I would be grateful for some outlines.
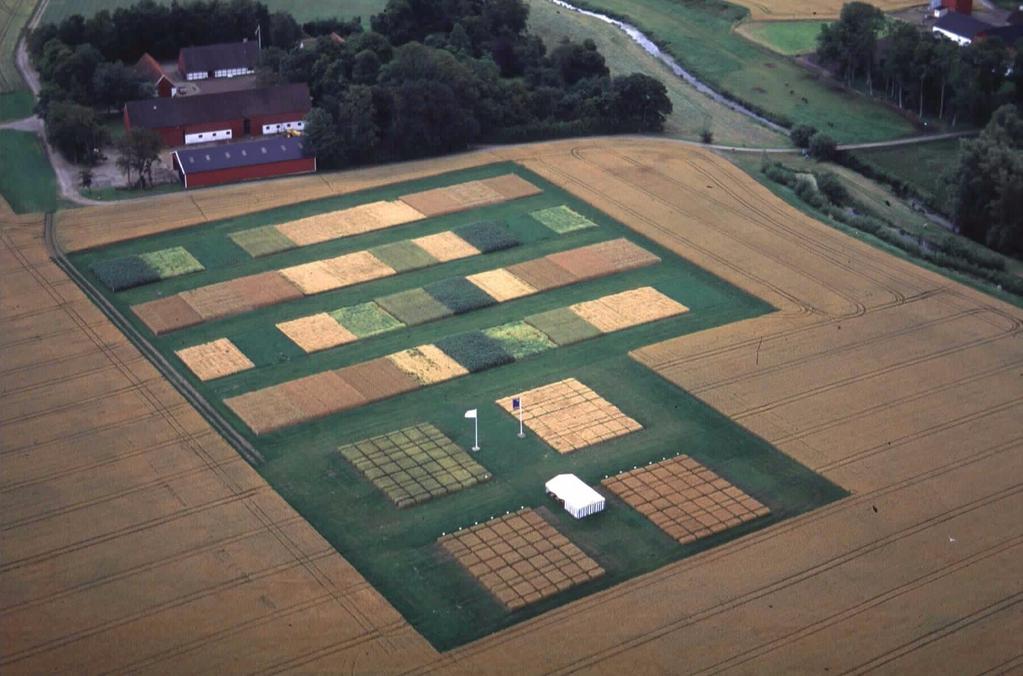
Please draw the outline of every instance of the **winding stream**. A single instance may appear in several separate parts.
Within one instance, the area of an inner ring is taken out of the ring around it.
[[[690,84],[698,91],[724,106],[783,134],[789,134],[787,129],[761,116],[742,105],[724,96],[686,70],[671,56],[664,52],[636,27],[603,14],[579,8],[563,0],[548,0],[554,4],[570,11],[594,18],[616,27],[622,31],[645,51],[668,67],[675,75]]]

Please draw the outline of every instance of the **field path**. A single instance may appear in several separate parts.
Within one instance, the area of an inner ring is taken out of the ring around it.
[[[4,465],[0,487],[5,556],[0,572],[0,636],[5,674],[45,671],[341,671],[690,672],[967,672],[1019,668],[1023,545],[1023,430],[1023,312],[815,222],[709,151],[656,140],[620,138],[535,144],[378,168],[165,196],[127,210],[113,205],[58,213],[58,235],[72,249],[247,212],[501,160],[516,160],[691,261],[774,305],[774,313],[638,349],[632,356],[849,491],[851,496],[552,611],[440,656],[237,455],[46,256],[40,217],[0,216],[0,321],[4,358],[0,376],[0,452]]]

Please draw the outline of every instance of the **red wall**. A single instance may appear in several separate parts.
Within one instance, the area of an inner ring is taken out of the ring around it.
[[[156,85],[156,90],[159,97],[166,98],[171,96],[173,86],[170,80],[163,76]]]
[[[262,126],[265,124],[273,124],[303,120],[306,114],[298,112],[275,115],[269,115],[255,116],[250,119],[250,131],[253,136],[257,136],[262,134]]]
[[[972,13],[972,0],[944,0],[943,5],[947,8],[956,12],[968,15]]]
[[[192,188],[251,180],[291,174],[315,172],[315,158],[304,158],[296,160],[203,172],[189,173],[186,177],[187,183],[185,188]]]

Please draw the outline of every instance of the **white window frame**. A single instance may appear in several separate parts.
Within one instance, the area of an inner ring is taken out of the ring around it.
[[[229,140],[233,138],[233,130],[229,128],[228,129],[216,130],[185,134],[185,145],[211,142],[225,140]]]

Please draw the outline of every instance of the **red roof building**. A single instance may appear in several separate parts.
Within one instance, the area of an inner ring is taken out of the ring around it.
[[[135,66],[135,70],[152,83],[158,96],[164,98],[171,97],[173,92],[174,87],[173,83],[163,70],[159,63],[148,53],[144,53]]]
[[[291,84],[281,86],[163,99],[153,99],[128,102],[124,110],[125,129],[146,128],[156,131],[169,147],[236,139],[250,135],[255,136],[275,134],[291,130],[303,130],[305,115],[311,110],[311,100],[307,84]]]
[[[183,182],[186,189],[280,176],[316,172],[316,158],[306,154],[301,138],[282,137],[201,148],[184,148],[172,152],[173,165]]]

